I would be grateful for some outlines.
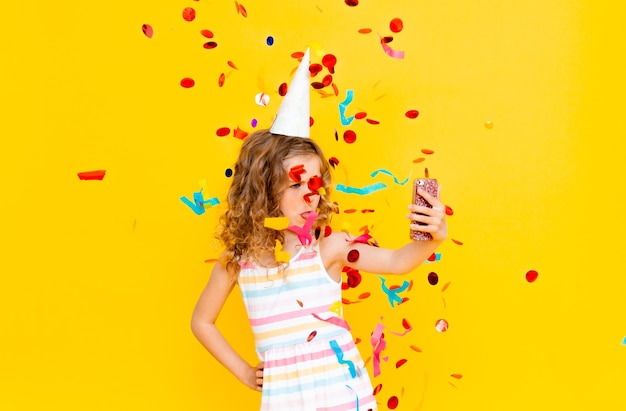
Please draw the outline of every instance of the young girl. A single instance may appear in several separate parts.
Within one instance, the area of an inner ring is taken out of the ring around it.
[[[363,362],[341,313],[341,285],[342,269],[347,266],[366,272],[385,274],[407,274],[429,257],[447,235],[444,204],[426,192],[419,192],[433,207],[408,206],[411,229],[432,234],[432,241],[411,241],[397,250],[372,246],[364,242],[354,242],[354,237],[344,232],[325,232],[336,207],[327,199],[331,188],[330,167],[318,145],[308,138],[284,136],[263,129],[252,134],[244,140],[234,171],[232,183],[227,197],[228,209],[222,217],[218,238],[223,242],[225,249],[196,305],[192,319],[192,331],[213,356],[248,387],[262,392],[261,410],[377,410],[371,383]],[[248,364],[227,342],[215,324],[224,302],[236,284],[240,287],[255,339],[256,350],[261,361],[257,366]],[[266,218],[287,217],[288,229],[266,228]],[[277,261],[276,244],[282,244],[282,251],[290,254],[289,262]]]

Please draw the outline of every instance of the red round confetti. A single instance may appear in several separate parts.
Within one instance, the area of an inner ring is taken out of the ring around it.
[[[429,263],[430,262],[432,262],[436,261],[436,253],[432,253],[428,258]]]
[[[225,74],[223,73],[222,72],[219,78],[218,83],[219,87],[222,87],[224,85],[225,79]]]
[[[314,339],[317,334],[317,330],[316,332],[315,330],[311,332],[307,338],[307,342],[309,342]]]
[[[411,119],[414,119],[418,117],[419,115],[419,114],[418,110],[410,110],[405,113],[405,116]]]
[[[312,64],[309,66],[309,70],[311,77],[312,77],[316,76],[323,68],[324,67],[320,64],[314,63],[316,64]]]
[[[213,38],[214,36],[214,35],[211,30],[204,29],[200,32],[204,37],[209,38]]]
[[[223,128],[219,128],[216,132],[217,136],[222,137],[229,135],[231,130],[227,127],[221,127]]]
[[[309,121],[309,125],[311,128],[314,124],[314,118],[310,116]]]
[[[441,319],[436,322],[435,327],[438,332],[444,332],[448,330],[449,326],[448,322],[444,319]]]
[[[373,395],[377,395],[380,392],[382,388],[382,384],[378,384],[374,389],[373,391]]]
[[[363,29],[359,29],[358,32],[362,34],[367,34],[372,32],[372,29],[368,28],[361,28]]]
[[[352,263],[357,261],[359,259],[360,255],[359,251],[355,249],[353,249],[348,252],[347,261]]]
[[[395,18],[391,20],[390,25],[390,30],[395,33],[396,33],[400,32],[403,28],[403,23],[401,19],[399,18]]]
[[[339,164],[339,160],[335,157],[330,157],[328,161],[333,168]]]
[[[187,7],[183,9],[182,17],[183,15],[184,20],[188,21],[192,21],[195,19],[196,15],[195,9],[194,9],[190,7]]]
[[[397,361],[395,366],[397,367],[395,368],[399,368],[407,362],[407,360],[405,359],[401,359]]]
[[[423,149],[420,151],[424,154],[429,155],[434,154],[434,151],[430,149]]]
[[[324,235],[324,237],[329,237],[332,233],[332,229],[329,225],[325,226]]]
[[[334,66],[336,65],[337,61],[336,57],[331,54],[327,54],[322,58],[322,62],[323,66],[327,67],[330,73],[334,75]]]
[[[350,7],[354,7],[358,5],[358,0],[344,0],[345,4],[349,6]]]
[[[314,89],[318,90],[323,88],[326,86],[321,82],[312,82],[311,85]]]
[[[534,270],[531,270],[526,273],[526,280],[531,283],[535,281],[538,277],[538,272]]]
[[[454,213],[452,208],[446,205],[445,208],[445,214],[449,216],[452,216]]]
[[[361,283],[362,279],[362,277],[359,271],[350,267],[346,267],[349,269],[346,272],[347,277],[347,281],[346,282],[349,288],[355,288]],[[357,250],[353,250],[351,251],[355,251]],[[358,255],[357,258],[358,260]]]
[[[354,115],[355,119],[362,119],[366,117],[367,116],[366,112],[359,112]]]
[[[347,282],[342,282],[341,287],[342,290],[348,290],[350,287]]]
[[[295,52],[291,54],[291,58],[292,57],[296,59],[302,59],[300,58],[304,57],[304,53],[302,52]]]
[[[204,43],[203,48],[208,49],[213,49],[217,47],[217,43],[213,41],[208,42]]]
[[[387,405],[389,409],[396,409],[399,403],[399,399],[395,396],[393,396],[388,399]]]
[[[288,85],[285,83],[283,83],[279,86],[278,91],[279,95],[281,96],[285,96],[287,92],[288,88]]]
[[[153,36],[153,29],[151,25],[147,24],[143,24],[142,27],[142,31],[148,38],[152,38]]]
[[[370,118],[366,119],[366,120],[369,124],[376,125],[380,124],[380,122],[376,120],[372,119],[368,119]]]
[[[434,285],[438,284],[439,278],[438,279],[438,274],[434,272],[430,272],[428,275],[428,280],[429,284]]]
[[[195,85],[195,81],[191,78],[183,78],[180,83],[181,86],[185,88],[190,88],[194,86]]]
[[[355,142],[357,137],[355,132],[351,130],[346,130],[343,135],[343,138],[346,143],[351,144]]]
[[[328,74],[330,75],[327,75],[323,78],[322,83],[325,87],[330,85],[331,84],[333,79],[332,75]]]

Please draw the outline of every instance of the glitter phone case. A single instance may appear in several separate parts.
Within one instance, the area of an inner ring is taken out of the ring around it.
[[[432,208],[432,207],[423,197],[418,194],[418,188],[422,189],[436,198],[439,199],[439,186],[436,179],[422,178],[414,179],[413,190],[413,203],[417,205],[424,206]],[[410,233],[410,238],[413,240],[432,240],[432,235],[429,233],[411,230]]]

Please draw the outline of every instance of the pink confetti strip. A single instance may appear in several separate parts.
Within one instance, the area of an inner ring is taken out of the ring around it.
[[[384,325],[379,323],[372,334],[371,342],[373,349],[373,356],[374,354],[373,363],[374,377],[377,377],[380,373],[380,356],[382,352],[386,347],[386,342],[383,337]]]

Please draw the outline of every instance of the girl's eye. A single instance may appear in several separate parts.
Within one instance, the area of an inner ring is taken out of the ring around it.
[[[301,183],[295,183],[290,186],[292,188],[298,188],[303,184]]]

